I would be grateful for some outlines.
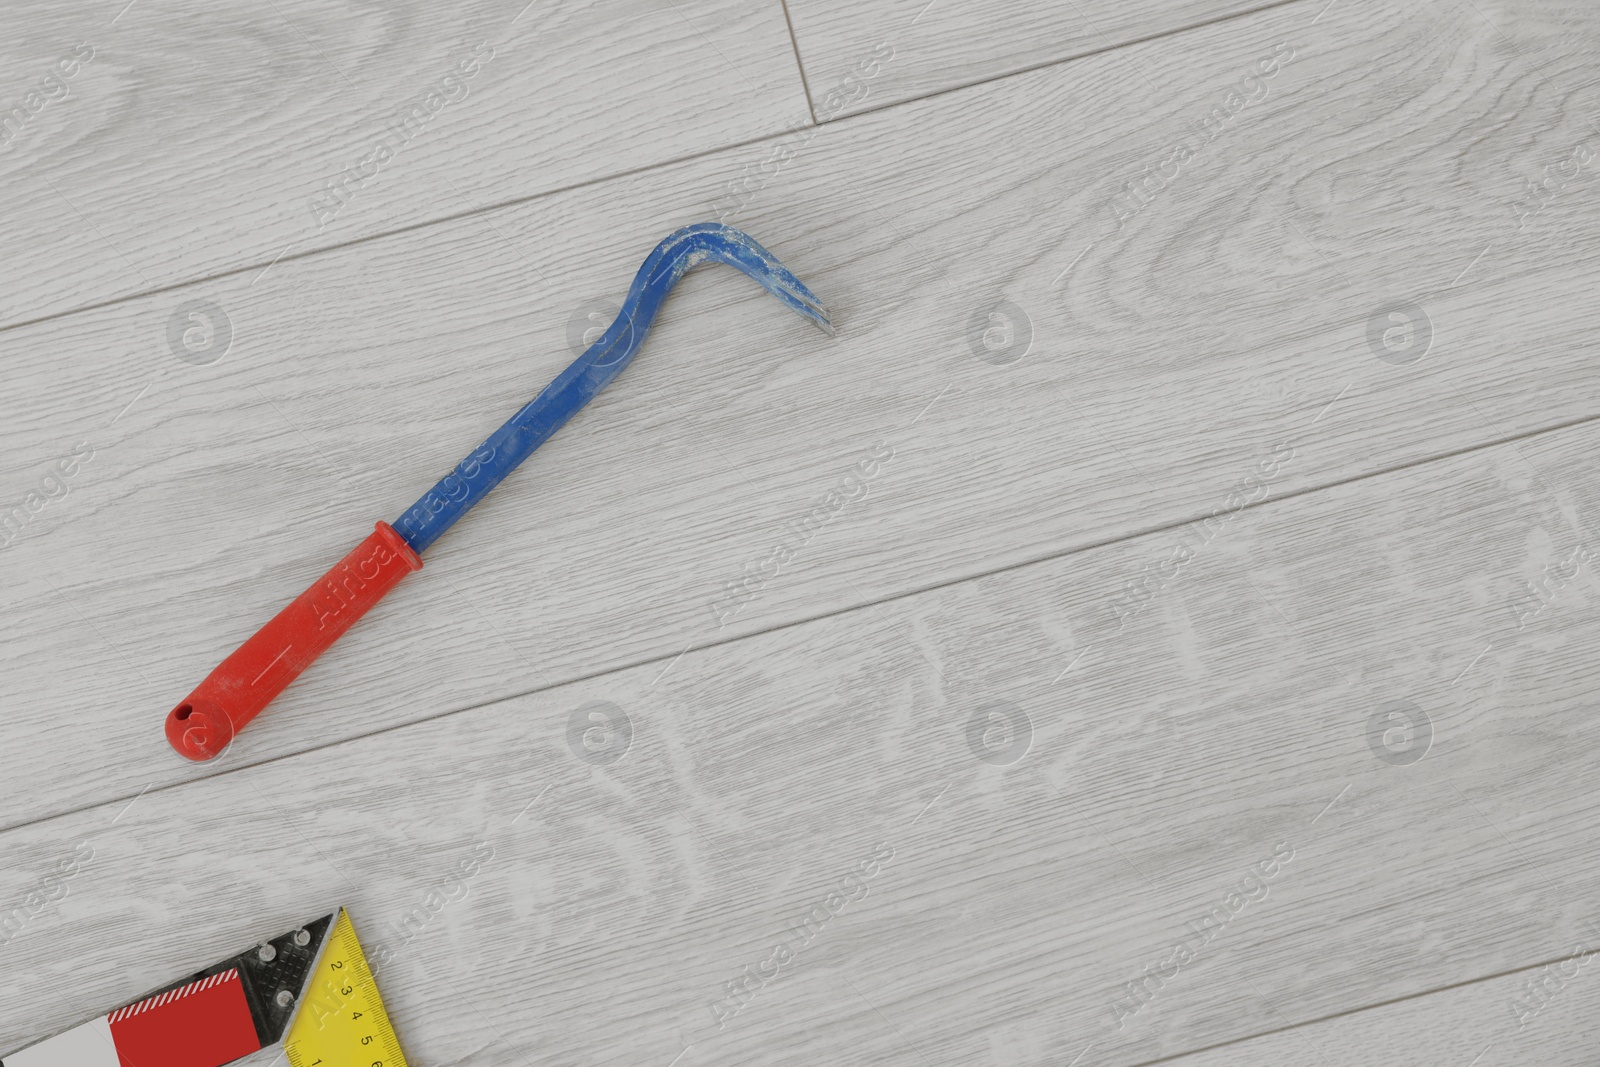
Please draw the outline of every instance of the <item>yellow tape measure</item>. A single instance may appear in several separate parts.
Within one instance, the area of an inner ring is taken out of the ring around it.
[[[342,907],[326,948],[307,984],[298,1012],[283,1044],[290,1067],[408,1067],[352,923]]]

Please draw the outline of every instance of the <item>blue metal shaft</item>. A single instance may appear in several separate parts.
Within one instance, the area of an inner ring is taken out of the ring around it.
[[[746,233],[719,223],[700,223],[680,229],[661,242],[649,255],[635,277],[617,318],[598,340],[392,524],[414,551],[422,553],[629,365],[639,349],[668,293],[687,270],[707,260],[728,264],[750,276],[787,305],[831,334],[833,330],[825,309],[812,292]]]

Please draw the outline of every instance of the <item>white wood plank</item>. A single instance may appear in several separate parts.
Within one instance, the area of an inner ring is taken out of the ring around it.
[[[34,824],[4,834],[0,900],[13,909],[82,841],[93,857],[0,948],[1,1050],[345,900],[372,950],[390,948],[381,986],[411,1058],[417,1063],[671,1063],[769,1063],[1020,1064],[1130,1065],[1553,959],[1591,930],[1597,878],[1591,665],[1600,637],[1600,595],[1591,560],[1550,590],[1549,604],[1517,630],[1521,586],[1600,531],[1600,424],[1592,423],[1242,511],[1205,538],[1191,528],[1169,530],[685,655],[669,674],[652,664]],[[787,968],[719,1029],[712,1006],[839,886],[858,899],[836,901]],[[1115,1004],[1242,884],[1253,895],[1119,1027]],[[1381,760],[1368,735],[1373,713],[1407,699],[1431,717],[1432,742],[1419,762]],[[1009,700],[1031,719],[1031,744],[1011,764],[981,761],[968,736],[973,714]],[[593,701],[608,701],[631,718],[631,745],[609,764],[580,759],[570,730]],[[1108,610],[1127,580],[1187,542],[1196,554],[1121,630]],[[464,888],[449,879],[466,856],[493,853]],[[1297,457],[1318,447],[1310,433],[1293,441]],[[1277,852],[1266,882],[1246,879]],[[417,908],[409,941],[393,932]]]
[[[1272,0],[1077,0],[1066,4],[1040,0],[1010,0],[1004,3],[971,4],[942,0],[786,0],[817,118],[826,121],[1153,38],[1271,6]],[[1163,69],[1140,66],[1128,75],[1159,79]]]
[[[1298,1062],[1350,1065],[1381,1063],[1402,1067],[1460,1063],[1472,1067],[1499,1067],[1536,1063],[1556,1067],[1594,1062],[1592,1021],[1600,1007],[1600,983],[1595,982],[1595,935],[1588,934],[1561,948],[1549,961],[1526,970],[1272,1034],[1172,1061],[1178,1067],[1251,1067]]]
[[[8,266],[0,290],[0,325],[251,265],[253,275],[277,258],[371,236],[808,124],[805,95],[780,2],[625,0],[596,7],[555,0],[475,0],[458,4],[400,3],[332,7],[300,0],[206,4],[116,0],[85,6],[30,1],[8,8],[8,32],[0,47],[0,113],[24,105],[11,136],[0,135],[0,171],[9,204],[0,232]],[[88,61],[57,62],[80,46]]]
[[[1129,51],[1186,79],[1184,101],[1213,99],[1284,39],[1300,49],[1257,110],[1121,230],[1106,212],[1110,192],[1174,134],[1141,83],[1104,87],[1129,56],[1106,56],[828,127],[738,219],[816,286],[838,313],[843,335],[831,343],[727,271],[690,277],[636,366],[438,546],[427,564],[243,734],[232,758],[248,763],[648,660],[658,673],[691,648],[1212,514],[1281,439],[1309,434],[1306,447],[1273,471],[1270,494],[1298,492],[1596,414],[1592,242],[1600,228],[1587,170],[1518,233],[1512,174],[1592,136],[1582,106],[1593,73],[1571,58],[1596,29],[1592,10],[1482,7],[1513,35],[1514,54],[1476,11],[1405,13],[1355,0],[1323,17],[1294,6]],[[6,579],[0,650],[13,708],[0,764],[5,826],[195,776],[165,748],[162,716],[229,651],[372,527],[393,517],[565,363],[573,313],[622,290],[650,240],[695,216],[747,156],[734,152],[279,266],[262,281],[227,279],[0,334],[0,359],[12,371],[0,408],[6,499],[20,501],[81,441],[97,449],[66,497],[47,504],[0,556]],[[895,457],[730,619],[728,592],[866,458],[887,447]],[[233,319],[233,350],[214,366],[192,367],[167,347],[167,322],[187,299],[216,300]],[[1368,320],[1399,298],[1425,303],[1436,335],[1426,359],[1394,367],[1368,349]],[[1001,297],[1032,311],[1034,352],[998,367],[973,356],[967,324]],[[1089,96],[1083,131],[1049,141],[1061,110]],[[73,773],[47,758],[72,723]]]

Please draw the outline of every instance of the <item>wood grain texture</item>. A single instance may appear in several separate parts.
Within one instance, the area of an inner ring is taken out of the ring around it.
[[[955,3],[950,0],[870,0],[861,4],[839,0],[788,0],[787,4],[818,119],[825,121],[984,81],[1199,26],[1209,22],[1269,7],[1274,0],[1074,0],[1068,3],[1033,0],[992,4]]]
[[[301,0],[213,4],[142,0],[66,6],[29,1],[9,11],[12,30],[0,46],[0,111],[25,107],[9,138],[0,132],[0,171],[10,206],[0,230],[8,266],[0,293],[0,325],[251,265],[253,275],[277,258],[371,236],[808,124],[805,94],[779,2],[626,0],[597,7],[556,0],[472,0],[463,4],[367,3],[330,8]],[[70,60],[81,45],[88,62]]]
[[[1341,1067],[1377,1063],[1406,1067],[1445,1064],[1497,1067],[1525,1064],[1580,1065],[1594,1062],[1591,1021],[1600,1006],[1600,984],[1594,980],[1593,935],[1575,942],[1542,966],[1269,1035],[1171,1061],[1182,1067],[1262,1067],[1292,1063],[1321,1063]]]
[[[0,946],[0,1050],[344,901],[357,918],[409,1056],[417,1063],[671,1063],[809,1063],[1130,1065],[1555,959],[1592,932],[1598,879],[1591,661],[1600,638],[1600,591],[1591,554],[1519,619],[1526,584],[1600,539],[1600,424],[1591,423],[1288,499],[1270,497],[1212,529],[1175,528],[687,654],[667,674],[650,664],[7,831],[0,900],[13,909],[81,842],[93,857]],[[1187,543],[1194,552],[1121,626],[1111,608],[1132,578]],[[1429,718],[1430,742],[1372,733],[1372,716],[1401,699]],[[727,984],[773,960],[782,941],[795,956],[733,1012]],[[1132,1012],[1117,1007],[1150,972],[1166,972]],[[998,705],[1026,715],[1028,728],[979,719]],[[1325,445],[1311,432],[1290,442],[1297,460]],[[1173,948],[1188,938],[1196,954],[1174,970]]]
[[[1213,514],[1280,440],[1313,430],[1319,442],[1273,473],[1273,493],[1298,492],[1594,415],[1600,398],[1592,329],[1594,190],[1584,170],[1518,232],[1514,173],[1584,140],[1593,12],[1559,5],[1479,13],[1397,13],[1355,1],[1320,20],[1303,5],[824,128],[738,218],[833,304],[843,335],[829,342],[729,272],[701,271],[674,298],[640,362],[433,551],[427,564],[250,727],[231,758],[248,763],[641,662],[667,668],[681,651]],[[13,372],[0,404],[7,501],[41,505],[0,555],[7,577],[0,657],[21,715],[0,758],[5,826],[209,772],[177,764],[159,730],[162,715],[232,648],[382,519],[391,518],[565,364],[584,312],[621,292],[650,240],[695,217],[750,157],[740,150],[289,263],[256,280],[229,277],[0,334],[0,358]],[[1120,229],[1106,207],[1116,182],[1177,135],[1140,80],[1107,81],[1129,61],[1187,65],[1181,103],[1221,98],[1240,73],[1289,39],[1302,43],[1265,98]],[[1434,335],[1426,358],[1397,367],[1373,355],[1368,324],[1392,301],[1425,303]],[[231,351],[207,367],[177,359],[167,329],[188,300],[214,300],[232,319]],[[969,324],[1004,299],[1032,318],[1031,354],[994,366]],[[80,446],[95,451],[63,498],[49,501],[51,467]],[[1086,98],[1084,130],[1059,142],[1025,135]],[[76,774],[45,759],[70,722]],[[774,577],[771,553],[798,539],[801,548]],[[853,470],[891,448],[863,489]]]

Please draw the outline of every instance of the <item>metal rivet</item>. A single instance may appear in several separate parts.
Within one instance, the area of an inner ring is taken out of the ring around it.
[[[295,944],[302,947],[308,945],[311,938],[308,931],[303,929],[295,932],[293,936]]]
[[[258,958],[264,962],[270,962],[276,958],[276,949],[270,944],[262,944],[258,950]]]
[[[292,1004],[294,1000],[293,994],[287,990],[280,990],[277,994],[275,1000],[277,1005],[282,1008],[286,1008]]]

